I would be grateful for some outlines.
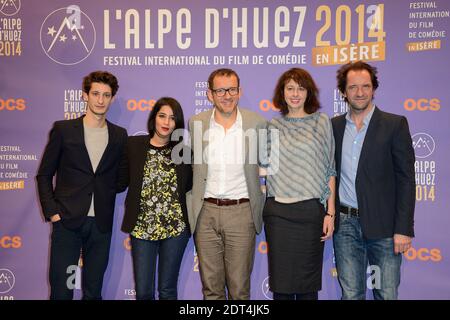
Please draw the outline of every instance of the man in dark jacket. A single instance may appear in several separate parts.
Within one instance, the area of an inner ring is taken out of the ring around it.
[[[81,250],[83,261],[82,283],[83,299],[102,299],[101,293],[104,273],[108,264],[116,193],[124,191],[126,186],[126,148],[127,134],[126,130],[107,121],[106,114],[112,103],[119,86],[116,77],[108,72],[98,71],[91,73],[83,79],[83,97],[87,104],[86,114],[78,119],[55,122],[50,134],[49,141],[44,152],[37,176],[37,183],[43,214],[46,220],[52,222],[49,280],[51,288],[50,299],[73,299],[73,285],[69,278],[79,260]],[[56,184],[53,186],[53,178],[56,174]]]
[[[374,93],[378,86],[377,70],[369,64],[359,61],[344,65],[337,72],[338,87],[348,103],[349,109],[348,113],[332,119],[336,150],[337,187],[336,210],[341,212],[337,216],[334,240],[336,264],[339,282],[342,288],[342,299],[365,299],[366,293],[367,269],[370,264],[370,273],[373,278],[374,299],[397,299],[400,276],[401,254],[410,248],[414,232],[413,227],[415,200],[414,151],[407,121],[405,117],[384,112],[373,104]]]

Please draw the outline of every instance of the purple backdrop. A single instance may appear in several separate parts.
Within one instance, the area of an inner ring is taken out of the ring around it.
[[[281,73],[294,66],[305,68],[312,73],[319,87],[322,110],[331,116],[345,112],[346,107],[335,88],[335,74],[340,65],[351,59],[365,58],[378,67],[381,85],[376,94],[376,103],[382,110],[405,115],[409,120],[416,156],[417,200],[413,248],[404,255],[400,299],[450,299],[450,290],[448,225],[449,189],[449,150],[448,140],[450,64],[449,60],[450,2],[445,0],[418,2],[407,0],[374,2],[370,1],[302,1],[282,0],[234,1],[202,0],[187,2],[171,1],[102,1],[0,0],[0,299],[46,299],[48,295],[48,266],[50,226],[41,219],[34,178],[52,123],[56,120],[77,117],[85,111],[80,89],[82,77],[93,70],[106,69],[117,75],[120,85],[118,95],[108,117],[111,121],[127,128],[129,135],[145,133],[147,117],[155,99],[167,95],[175,97],[182,104],[186,119],[210,106],[205,95],[205,81],[212,70],[226,65],[239,72],[243,89],[240,105],[255,110],[268,119],[278,114],[269,104],[275,83]],[[116,215],[110,261],[105,278],[104,297],[108,299],[135,299],[128,238],[119,228],[123,214],[124,193],[116,201]],[[184,299],[201,299],[201,290],[195,249],[191,240],[184,255],[179,284],[179,298]],[[252,278],[252,299],[272,299],[267,290],[267,262],[264,234],[257,237],[256,257]],[[327,242],[324,258],[322,299],[340,299],[340,291],[336,276],[331,242]],[[79,289],[79,272],[73,274],[75,286]]]

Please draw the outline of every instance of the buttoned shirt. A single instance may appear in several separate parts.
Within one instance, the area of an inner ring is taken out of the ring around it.
[[[346,124],[343,138],[342,147],[341,170],[339,189],[339,197],[342,204],[356,208],[358,208],[358,206],[355,183],[360,155],[370,121],[375,109],[375,105],[373,105],[372,109],[365,117],[361,128],[358,132],[356,125],[350,117],[350,111],[346,115]]]
[[[238,109],[235,123],[227,130],[221,125],[214,120],[215,111],[214,109],[210,121],[210,126],[206,136],[209,142],[205,152],[206,161],[208,165],[208,170],[205,193],[205,198],[235,199],[248,198],[248,191],[244,171],[245,153],[243,137],[242,118],[241,114]]]

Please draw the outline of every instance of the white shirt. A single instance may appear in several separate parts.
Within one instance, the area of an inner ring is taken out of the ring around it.
[[[206,134],[206,138],[209,142],[208,146],[205,151],[206,162],[208,165],[208,170],[205,193],[205,198],[233,199],[248,198],[248,191],[244,172],[245,152],[243,140],[244,135],[242,127],[242,118],[241,113],[237,109],[237,117],[235,122],[226,132],[223,126],[217,123],[214,118],[215,110],[214,109],[210,120],[210,127]]]

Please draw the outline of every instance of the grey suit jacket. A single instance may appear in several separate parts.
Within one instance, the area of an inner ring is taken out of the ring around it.
[[[191,140],[191,145],[193,153],[193,186],[191,194],[187,194],[188,214],[192,233],[195,233],[196,224],[203,205],[205,192],[208,167],[203,158],[203,152],[208,145],[208,141],[203,140],[204,132],[209,129],[213,109],[194,115],[189,121],[189,128]],[[259,179],[259,167],[257,163],[258,147],[258,143],[253,143],[249,146],[249,136],[254,135],[252,141],[259,141],[258,134],[258,129],[266,129],[266,121],[263,117],[256,113],[245,109],[239,108],[242,117],[242,121],[245,143],[245,157],[244,170],[250,202],[251,209],[256,232],[260,234],[262,227],[262,212],[265,200],[265,194],[261,191]],[[246,131],[250,129],[255,129],[255,132]]]

